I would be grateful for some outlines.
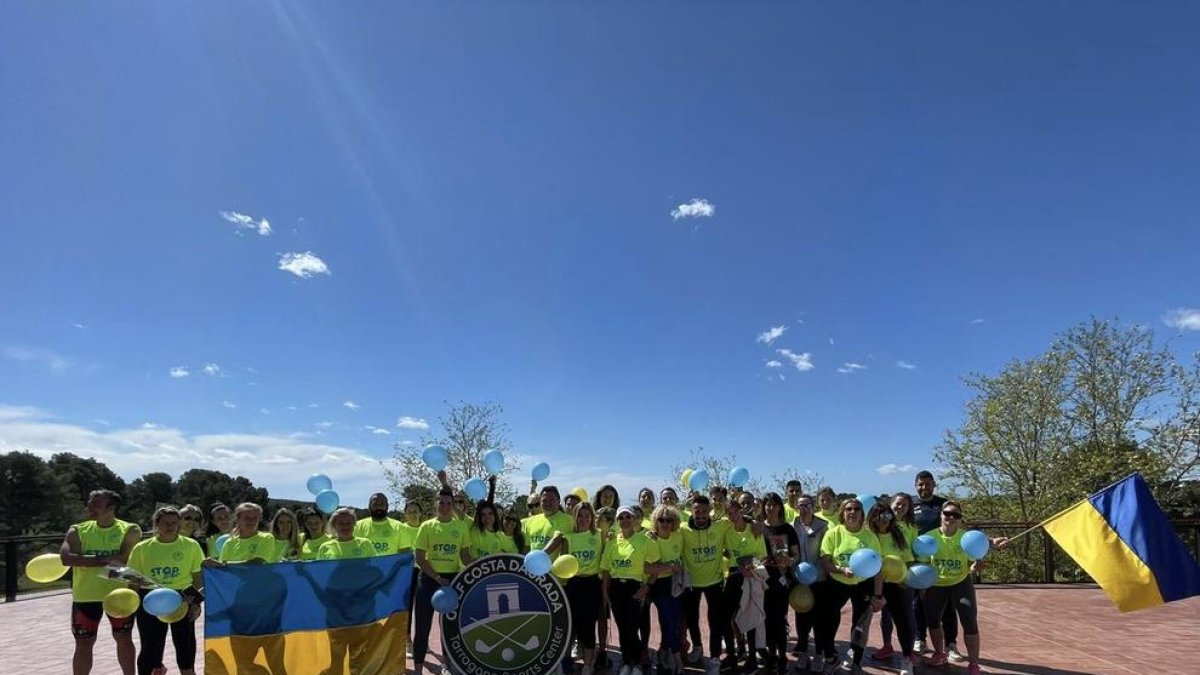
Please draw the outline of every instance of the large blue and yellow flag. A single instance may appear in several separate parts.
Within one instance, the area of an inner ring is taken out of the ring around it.
[[[307,673],[371,675],[392,675],[405,672],[405,652],[409,612],[408,601],[413,561],[411,552],[374,558],[252,565],[243,564],[204,569],[205,595],[205,674],[270,673],[274,675]]]
[[[1138,610],[1200,594],[1200,567],[1187,551],[1140,475],[1132,474],[1044,522],[1043,527],[1072,558],[1097,582],[1122,612]]]

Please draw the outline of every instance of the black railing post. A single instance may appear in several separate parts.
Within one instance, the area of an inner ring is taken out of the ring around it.
[[[1053,539],[1047,534],[1043,534],[1044,552],[1044,560],[1043,583],[1054,583],[1055,580],[1054,547]]]
[[[15,602],[17,595],[20,571],[18,556],[18,546],[16,540],[9,540],[5,542],[5,602]]]

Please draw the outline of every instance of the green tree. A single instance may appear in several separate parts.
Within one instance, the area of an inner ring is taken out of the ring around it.
[[[74,503],[71,491],[64,482],[58,479],[45,460],[27,451],[0,454],[0,536],[64,532],[69,525],[77,520],[81,520],[80,505]]]
[[[208,469],[190,469],[182,474],[176,484],[175,499],[182,504],[192,503],[198,506],[207,513],[208,509],[216,502],[224,503],[232,508],[242,502],[252,502],[266,508],[269,496],[267,488],[255,487],[250,480],[242,476],[232,477],[222,472]]]
[[[500,503],[509,503],[516,492],[509,477],[518,467],[512,455],[507,426],[502,420],[503,407],[491,402],[480,404],[461,402],[454,405],[447,403],[448,412],[437,420],[441,431],[422,438],[420,446],[395,446],[393,459],[381,462],[393,497],[405,498],[405,487],[416,485],[433,487],[439,485],[437,476],[422,460],[423,446],[440,445],[447,449],[446,474],[451,485],[460,490],[469,478],[486,478],[488,474],[483,463],[483,455],[494,448],[505,454],[505,467],[497,477],[496,500]]]
[[[125,481],[102,462],[93,458],[81,458],[70,452],[52,454],[48,463],[51,470],[71,488],[71,500],[78,509],[86,503],[88,494],[95,489],[109,489],[124,496],[126,485]]]
[[[684,462],[672,463],[666,484],[681,489],[686,493],[690,488],[681,484],[680,479],[685,469],[708,470],[711,485],[727,486],[729,473],[738,465],[736,454],[722,455],[711,452],[702,446],[690,451],[688,459]],[[824,476],[818,472],[787,467],[773,472],[769,478],[764,478],[752,472],[749,480],[743,489],[758,496],[772,491],[784,495],[786,482],[793,479],[801,480],[806,493],[813,494],[824,482]]]
[[[148,526],[155,510],[160,504],[172,504],[178,506],[184,505],[175,501],[176,486],[172,478],[169,474],[161,472],[152,472],[143,475],[130,483],[127,489],[125,512],[129,520]]]

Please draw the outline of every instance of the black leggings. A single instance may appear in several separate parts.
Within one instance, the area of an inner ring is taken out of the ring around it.
[[[828,601],[826,597],[827,593],[826,587],[830,581],[813,582],[809,587],[814,599],[813,607],[807,612],[803,613],[798,612],[794,614],[797,636],[797,650],[801,652],[808,652],[810,631],[814,637],[814,643],[816,643],[817,626],[822,616],[823,610]]]
[[[687,629],[694,647],[701,646],[700,618],[699,613],[701,595],[705,599],[707,610],[706,614],[709,631],[709,656],[717,658],[721,651],[721,642],[724,632],[721,627],[728,622],[724,608],[723,595],[723,584],[719,582],[712,585],[700,588],[690,588],[685,591],[683,600]]]
[[[956,610],[965,635],[975,635],[979,634],[977,619],[977,601],[972,579],[970,575],[956,585],[946,587],[931,587],[925,591],[924,602],[928,628],[939,628],[948,605]],[[951,641],[947,636],[946,643]]]
[[[641,587],[641,582],[633,580],[610,579],[608,593],[619,635],[620,649],[623,665],[635,666],[639,663],[643,646],[639,633],[643,604],[633,596]]]
[[[432,626],[434,615],[432,604],[432,596],[441,586],[432,578],[422,572],[418,578],[414,609],[415,626],[412,652],[414,664],[423,664],[428,650],[430,633]]]
[[[941,617],[941,623],[944,633],[945,644],[956,643],[958,635],[958,619],[954,603],[947,603]],[[916,626],[916,638],[924,640],[927,634],[927,627],[925,603],[922,597],[924,593],[914,593],[913,607]]]
[[[731,568],[729,575],[724,583],[722,603],[725,610],[722,621],[726,650],[729,655],[736,655],[736,637],[739,632],[735,624],[735,619],[740,606],[744,578],[738,568]]]
[[[834,642],[840,623],[841,611],[848,600],[852,606],[852,629],[851,650],[854,664],[861,664],[871,611],[871,600],[874,590],[874,581],[869,579],[854,585],[845,584],[831,578],[827,585],[827,601],[823,619],[817,625],[817,647],[826,659],[837,656]]]
[[[596,628],[601,601],[601,590],[600,579],[598,575],[577,576],[566,582],[566,592],[572,616],[572,627],[575,639],[581,648],[590,650],[596,648]]]
[[[176,655],[176,665],[181,670],[194,670],[197,646],[194,621],[186,617],[169,625],[147,611],[141,606],[136,615],[136,623],[140,640],[140,648],[137,658],[137,675],[150,675],[157,666],[162,665],[167,632],[170,631]]]
[[[903,655],[911,657],[913,649],[913,629],[911,621],[912,604],[911,599],[911,592],[907,586],[891,583],[885,583],[883,587],[883,594],[886,602],[885,609],[881,621],[886,642],[890,641],[891,633],[891,623],[895,626],[899,639]]]
[[[788,633],[787,614],[790,607],[788,601],[791,583],[783,584],[780,580],[787,577],[777,577],[770,578],[766,583],[766,589],[764,594],[765,634],[765,643],[768,654],[774,658],[786,659]]]

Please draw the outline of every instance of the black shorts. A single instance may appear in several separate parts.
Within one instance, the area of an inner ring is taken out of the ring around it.
[[[101,618],[105,614],[102,602],[73,602],[71,609],[71,625],[74,636],[78,639],[91,639],[97,636]],[[132,633],[134,625],[134,617],[118,618],[109,615],[108,618],[114,635],[127,634]]]

